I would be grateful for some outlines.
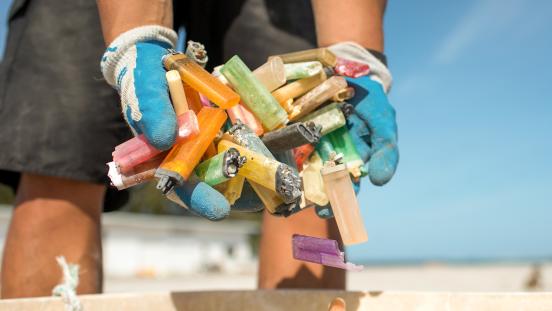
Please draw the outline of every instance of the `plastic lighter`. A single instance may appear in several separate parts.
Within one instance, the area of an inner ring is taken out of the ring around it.
[[[262,139],[264,145],[272,151],[282,151],[291,149],[306,144],[313,143],[317,143],[320,137],[321,127],[310,121],[306,122],[298,122],[275,131],[269,132],[264,135]]]
[[[337,241],[333,240],[294,234],[292,240],[293,258],[300,260],[310,262],[352,271],[359,271],[363,269],[363,266],[345,262],[344,253],[340,251]]]
[[[184,88],[179,73],[175,70],[171,70],[166,73],[166,78],[168,83],[171,99],[177,118],[177,122],[179,123],[177,139],[183,139],[199,133],[199,127],[196,115],[194,111],[189,109]]]
[[[285,70],[285,76],[286,80],[293,80],[305,78],[313,76],[321,71],[323,67],[319,61],[312,61],[310,62],[305,62],[285,64],[284,66]],[[282,60],[279,57],[277,58]],[[276,59],[276,57],[273,58]]]
[[[332,159],[332,154],[333,156],[337,155],[337,152],[334,147],[331,141],[327,135],[325,135],[320,138],[318,143],[314,146],[316,151],[324,162],[329,160]]]
[[[224,190],[222,192],[225,197],[232,206],[241,196],[245,180],[244,176],[236,175],[237,176],[233,177],[226,182]]]
[[[276,89],[286,83],[286,72],[284,68],[284,64],[281,58],[277,57],[271,58],[265,63],[253,71],[253,74],[267,89],[270,92]]]
[[[234,125],[239,120],[245,124],[246,124],[254,131],[256,135],[261,136],[264,132],[262,125],[258,118],[246,107],[240,103],[228,109],[227,110],[228,115]]]
[[[325,136],[329,139],[334,149],[337,154],[341,153],[343,156],[343,162],[347,167],[351,174],[356,178],[361,177],[363,173],[362,168],[364,163],[357,150],[352,140],[352,138],[347,128],[348,127],[341,127]]]
[[[366,64],[342,58],[337,57],[336,61],[335,70],[338,74],[349,77],[356,78],[369,74],[371,68]]]
[[[299,121],[308,122],[314,122],[316,125],[321,126],[321,135],[325,135],[345,125],[346,123],[346,116],[343,111],[350,112],[354,109],[351,104],[343,103],[332,103],[324,107],[315,111],[301,119]]]
[[[209,59],[208,58],[207,53],[203,44],[190,40],[187,43],[187,47],[185,52],[186,56],[190,58],[204,69]]]
[[[289,115],[290,120],[296,120],[306,115],[314,110],[328,100],[343,88],[347,87],[347,83],[344,77],[338,76],[333,76],[304,95],[292,103],[292,110]]]
[[[240,167],[242,167],[246,160],[235,148],[231,148],[221,153],[220,153],[201,163],[195,168],[195,172],[199,179],[211,186],[215,186],[228,180],[233,177],[235,177]]]
[[[345,245],[355,244],[365,242],[368,238],[361,215],[358,203],[347,167],[343,164],[335,165],[333,161],[328,161],[321,170],[322,177],[324,181],[325,190],[331,205],[332,210],[337,223],[340,234]]]
[[[157,186],[165,194],[173,188],[173,186],[177,185],[188,179],[193,170],[210,144],[214,140],[227,117],[223,109],[204,107],[198,115],[198,120],[200,129],[200,133],[196,137],[177,144],[173,147],[159,168],[156,173],[156,177],[160,179]]]
[[[277,56],[281,58],[284,63],[293,63],[311,61],[319,61],[326,66],[334,67],[337,63],[337,59],[334,53],[329,50],[325,48],[317,48],[313,49],[305,50],[294,52],[278,55],[270,56],[272,57]]]
[[[147,161],[162,152],[162,151],[155,148],[149,143],[143,134],[141,134],[115,147],[115,149],[112,153],[113,160],[118,167],[119,171],[123,173],[126,173],[132,170],[134,166]],[[195,136],[198,132],[197,119],[189,113],[185,113],[177,118],[178,129],[177,136],[177,142],[182,142]]]
[[[161,163],[168,152],[164,152],[159,154],[151,159],[135,166],[131,170],[124,174],[120,172],[116,164],[112,162],[107,163],[108,167],[109,167],[108,176],[111,180],[111,184],[117,188],[118,190],[122,190],[154,179],[155,172]]]
[[[329,77],[333,75],[334,73],[333,69],[326,67],[320,73],[311,77],[305,78],[289,83],[271,93],[272,95],[278,102],[289,114],[290,110],[291,112],[293,99],[302,95],[306,93],[317,86],[323,82]]]
[[[324,184],[321,174],[321,170],[323,166],[323,162],[319,155],[315,152],[310,158],[305,161],[304,166],[302,173],[304,192],[306,199],[320,206],[326,206],[329,202],[328,198],[325,191]]]
[[[289,203],[297,201],[301,195],[301,181],[296,171],[291,168],[287,165],[245,148],[241,146],[226,140],[221,140],[218,145],[219,152],[227,150],[231,148],[236,148],[247,160],[238,173],[246,178],[259,184],[266,188],[276,192],[280,195],[285,203]]]
[[[332,100],[336,102],[341,102],[345,101],[354,97],[355,93],[355,91],[353,87],[347,87],[339,91],[333,96],[332,95]]]
[[[206,96],[211,101],[220,107],[225,109],[236,105],[240,99],[239,95],[234,92],[227,86],[222,83],[216,78],[210,74],[193,60],[185,55],[180,53],[173,52],[173,53],[166,55],[163,59],[163,64],[167,70],[177,70],[180,74],[182,80],[198,92]]]
[[[236,124],[238,120],[247,125],[257,134],[255,135],[261,136],[264,132],[262,124],[258,118],[240,101],[236,106],[231,107],[226,110],[232,124]],[[226,78],[221,74],[220,69],[224,66],[222,65],[213,68],[213,76],[217,77],[223,84],[230,86],[230,84]]]
[[[229,131],[230,136],[230,140],[248,149],[261,154],[272,159],[275,159],[273,155],[263,143],[259,137],[245,124],[238,121]],[[279,194],[256,183],[254,181],[248,180],[249,183],[267,210],[273,214],[280,214],[286,211],[287,207]],[[222,137],[224,139],[226,135]]]
[[[314,152],[315,148],[313,144],[307,144],[300,146],[293,149],[294,158],[295,158],[296,165],[299,171],[302,171],[304,162],[308,159],[310,155]]]
[[[266,130],[272,130],[288,122],[287,114],[270,93],[255,77],[249,69],[238,56],[233,56],[220,70],[232,86],[241,97],[242,101],[259,119]]]

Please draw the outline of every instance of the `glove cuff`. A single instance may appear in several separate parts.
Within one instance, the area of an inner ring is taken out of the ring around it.
[[[351,41],[334,44],[328,48],[339,57],[349,59],[358,62],[366,64],[370,67],[370,77],[381,84],[387,94],[390,90],[392,82],[392,77],[390,72],[386,65],[370,52],[360,45]]]
[[[177,33],[173,30],[169,28],[157,25],[148,25],[134,28],[119,35],[108,47],[104,53],[101,60],[101,71],[106,81],[113,86],[119,88],[120,83],[118,83],[117,78],[119,70],[117,70],[121,63],[127,63],[127,51],[131,48],[135,46],[137,42],[150,41],[156,41],[168,44],[174,48],[177,41]]]

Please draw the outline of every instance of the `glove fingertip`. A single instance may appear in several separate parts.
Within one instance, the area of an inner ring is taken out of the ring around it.
[[[175,118],[165,118],[162,122],[158,122],[152,125],[145,123],[141,122],[142,131],[147,139],[152,145],[154,147],[159,150],[166,150],[172,147],[176,139],[176,131],[177,123]]]
[[[396,170],[398,164],[399,158],[399,154],[397,146],[393,144],[391,144],[384,147],[377,151],[371,156],[369,164],[369,176],[370,180],[374,185],[378,186],[382,186],[389,182],[393,176]]]
[[[188,207],[193,212],[209,220],[214,221],[222,220],[228,216],[230,212],[230,205],[224,196],[220,193],[205,183],[203,182],[187,182],[174,190],[177,195]]]

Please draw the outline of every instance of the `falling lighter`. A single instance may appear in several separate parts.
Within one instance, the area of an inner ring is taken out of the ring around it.
[[[193,60],[182,53],[173,52],[163,57],[163,64],[167,70],[177,70],[180,74],[182,80],[198,92],[206,96],[211,101],[221,108],[225,109],[236,105],[240,99],[239,95],[234,92],[227,86],[222,83],[216,78],[210,74]]]
[[[336,164],[332,161],[328,161],[321,170],[323,180],[326,193],[330,202],[333,213],[337,223],[340,234],[345,245],[350,245],[365,242],[368,238],[363,222],[358,203],[350,176],[345,164]]]
[[[348,86],[345,78],[338,76],[333,76],[304,95],[295,101],[293,102],[291,111],[289,116],[290,120],[296,120],[308,114],[333,97],[339,91]]]
[[[266,130],[272,130],[288,122],[287,113],[278,103],[266,88],[255,77],[249,69],[237,55],[227,61],[220,71],[225,76],[236,92],[240,95],[243,102],[259,119]]]
[[[306,144],[317,143],[320,138],[321,127],[314,123],[315,122],[300,122],[289,125],[278,130],[266,133],[262,139],[264,145],[272,151],[281,151],[288,150]]]
[[[284,64],[281,58],[277,57],[271,58],[265,63],[253,71],[253,75],[257,78],[259,82],[265,86],[269,92],[274,90],[286,83],[286,72],[284,68]]]
[[[363,266],[357,265],[351,263],[345,262],[344,253],[340,251],[337,240],[326,239],[294,234],[292,238],[292,242],[293,258],[300,260],[310,262],[352,271],[359,271],[363,269]]]
[[[296,171],[291,168],[287,165],[236,144],[226,140],[221,140],[218,145],[219,152],[234,148],[238,150],[241,154],[248,159],[238,172],[238,174],[243,176],[248,179],[257,183],[264,187],[276,192],[280,195],[285,203],[291,203],[297,201],[301,195],[301,181]]]
[[[353,177],[358,178],[363,175],[363,167],[364,163],[357,150],[352,140],[352,138],[347,128],[348,127],[343,126],[335,130],[324,137],[328,138],[337,154],[341,153],[343,156],[343,162],[353,176]]]
[[[240,167],[242,167],[246,160],[235,148],[231,148],[201,163],[195,168],[195,172],[199,179],[211,186],[214,186],[224,182],[231,178],[235,177]]]
[[[290,110],[291,112],[293,99],[302,95],[319,85],[334,74],[334,70],[329,67],[325,67],[321,72],[313,76],[295,81],[291,82],[272,92],[272,95],[278,102],[289,114]]]
[[[156,187],[165,194],[177,185],[188,179],[194,168],[198,163],[210,144],[214,140],[227,117],[225,111],[217,108],[203,107],[198,116],[200,132],[197,136],[184,142],[175,144],[157,171],[155,176],[160,179]]]
[[[311,113],[299,120],[303,122],[313,122],[317,125],[321,126],[321,135],[325,135],[345,125],[346,123],[346,117],[347,115],[343,112],[350,113],[354,109],[352,105],[345,103],[331,103]]]
[[[305,50],[289,53],[278,55],[270,56],[273,57],[277,56],[282,59],[285,64],[289,63],[293,63],[311,61],[319,61],[326,66],[334,67],[337,63],[337,59],[334,53],[332,53],[329,49],[325,48],[317,48],[313,49]]]
[[[305,62],[285,64],[284,66],[285,70],[285,80],[293,80],[305,78],[310,77],[322,71],[322,64],[318,61],[312,61],[310,62]],[[274,59],[278,58],[278,59],[282,60],[278,57],[274,57]]]

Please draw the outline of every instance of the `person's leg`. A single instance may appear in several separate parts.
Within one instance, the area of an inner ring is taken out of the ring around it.
[[[38,296],[50,296],[54,286],[60,282],[62,277],[60,268],[57,264],[55,257],[63,255],[69,263],[79,264],[79,285],[77,290],[79,294],[100,292],[102,288],[102,261],[100,220],[105,190],[105,186],[91,183],[74,181],[66,179],[27,174],[22,174],[16,197],[15,205],[3,253],[1,280],[1,290],[2,298],[14,298]]]
[[[345,289],[345,270],[327,267],[317,264],[295,260],[292,256],[292,235],[297,234],[341,240],[334,220],[323,220],[316,215],[313,208],[305,210],[287,218],[271,216],[266,210],[263,218],[262,233],[260,247],[258,286],[262,289],[287,288],[312,288],[335,289]]]

